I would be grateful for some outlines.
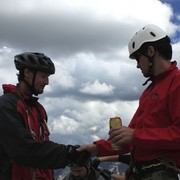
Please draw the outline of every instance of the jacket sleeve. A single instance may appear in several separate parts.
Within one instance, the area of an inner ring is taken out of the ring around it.
[[[66,166],[67,165],[67,161],[66,146],[62,144],[58,144],[51,141],[48,141],[36,142],[31,135],[24,127],[24,125],[20,115],[17,113],[16,108],[16,103],[15,99],[11,98],[12,99],[8,99],[3,96],[0,99],[0,144],[2,148],[9,157],[10,158],[16,160],[17,162],[22,164],[39,168],[47,168],[51,169],[62,168]]]
[[[111,142],[110,140],[106,140],[102,139],[97,141],[96,142],[95,140],[94,145],[95,143],[98,149],[98,156],[105,156],[116,155],[128,153],[130,150],[129,146],[128,145],[124,145],[124,149],[122,150],[112,150],[111,146]]]

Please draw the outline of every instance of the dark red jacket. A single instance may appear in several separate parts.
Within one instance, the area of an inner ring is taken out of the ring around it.
[[[164,72],[159,75],[155,78],[154,83],[150,84],[140,97],[139,106],[128,127],[135,129],[134,134],[134,140],[135,152],[134,156],[136,160],[144,160],[146,161],[155,159],[160,157],[164,157],[173,160],[180,169],[180,71],[178,70],[176,62],[174,62],[171,67]],[[113,154],[110,147],[109,142],[102,140],[96,142],[99,148],[100,155]],[[131,151],[132,146],[128,148],[130,149],[126,149],[125,152]]]
[[[64,168],[67,164],[66,155],[66,146],[62,145],[49,141],[49,132],[46,124],[47,118],[46,113],[42,105],[39,103],[37,98],[29,96],[22,92],[19,92],[17,87],[13,85],[3,85],[4,95],[0,97],[0,163],[0,179],[25,180],[31,180],[35,177],[36,180],[52,180],[52,169],[60,168]]]

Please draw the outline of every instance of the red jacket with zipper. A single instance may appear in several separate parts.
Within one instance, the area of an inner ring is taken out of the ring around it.
[[[167,70],[156,77],[155,76],[154,82],[149,85],[140,97],[139,106],[130,123],[128,127],[135,129],[134,134],[134,145],[135,149],[134,156],[135,160],[142,160],[147,161],[155,159],[162,157],[170,159],[174,161],[180,169],[180,72],[177,67],[177,63],[173,62],[171,66]],[[103,156],[104,155],[123,153],[119,151],[112,151],[110,145],[110,141],[100,140],[96,142],[99,149],[99,155]],[[124,152],[130,152],[132,147],[130,147],[126,149],[125,148]]]

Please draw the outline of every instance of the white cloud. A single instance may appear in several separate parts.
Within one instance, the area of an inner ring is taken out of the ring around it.
[[[74,119],[63,116],[61,116],[55,119],[51,122],[51,131],[54,133],[61,133],[62,135],[67,134],[73,135],[75,131],[76,132],[77,131],[79,126],[78,124],[79,123],[74,120]]]
[[[80,92],[89,94],[98,95],[111,95],[113,92],[114,87],[112,85],[108,85],[105,83],[101,83],[97,80],[96,79],[94,83],[90,83],[88,82],[82,85],[83,86],[80,90]]]

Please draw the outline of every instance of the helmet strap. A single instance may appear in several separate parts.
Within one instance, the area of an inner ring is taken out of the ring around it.
[[[32,82],[32,92],[36,97],[38,94],[35,90],[34,84],[35,86],[35,80],[37,72],[36,70],[34,73],[34,74]]]
[[[23,81],[28,87],[31,91],[31,93],[35,95],[36,96],[39,94],[36,92],[34,87],[36,75],[37,73],[37,71],[34,71],[34,73],[32,81],[32,85],[30,85],[24,78]]]
[[[154,68],[154,58],[152,57],[148,57],[149,65],[149,71],[150,77],[153,77],[154,72],[153,68],[154,70],[153,66]]]
[[[143,82],[143,86],[147,84],[149,82],[147,81],[152,81],[153,84],[154,82],[154,56],[151,57],[144,53],[143,55],[148,58],[149,64],[149,77],[145,82],[144,84]]]

